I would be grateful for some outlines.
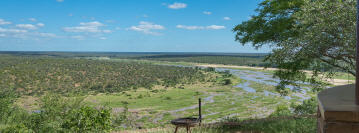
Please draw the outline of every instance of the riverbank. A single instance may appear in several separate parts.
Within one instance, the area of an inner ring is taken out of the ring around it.
[[[223,68],[233,69],[248,70],[257,71],[269,73],[273,74],[279,68],[268,68],[262,67],[242,66],[233,65],[213,64],[202,63],[184,62],[174,62],[164,61],[144,60],[139,60],[121,59],[111,59],[111,60],[130,61],[143,62],[147,63],[151,63],[161,65],[165,64],[170,65],[174,65],[174,66],[178,65],[200,67],[204,67]],[[333,78],[327,78],[323,77],[324,81],[335,86],[350,84],[354,83],[355,81],[355,77],[347,73],[339,72],[334,75]],[[309,75],[313,74],[312,73],[312,71],[303,71],[305,72]]]
[[[207,67],[220,68],[224,68],[241,69],[257,70],[269,72],[271,71],[275,71],[279,69],[277,68],[270,68],[260,67],[242,66],[226,65],[214,64],[195,64],[195,66],[202,67]],[[335,86],[350,84],[354,83],[356,81],[354,80],[353,80],[351,75],[348,75],[347,79],[339,79],[338,76],[334,76],[334,78],[332,79],[328,79],[330,78],[325,79],[325,81]],[[304,71],[310,75],[312,74],[312,71]],[[338,73],[341,75],[343,75],[343,73]]]

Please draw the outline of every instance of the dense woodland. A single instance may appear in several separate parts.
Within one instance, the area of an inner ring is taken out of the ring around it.
[[[0,52],[0,54],[6,54],[18,56],[22,56],[39,57],[37,56],[46,57],[72,58],[102,57],[126,59],[149,60],[179,62],[193,62],[198,63],[221,64],[230,65],[253,66],[268,66],[268,62],[264,62],[264,57],[269,54],[263,53],[204,53],[196,52],[192,53],[186,52],[21,52]],[[270,67],[275,67],[275,65],[271,65]]]
[[[153,56],[149,56],[137,57],[135,59],[155,60],[160,61],[180,62],[192,62],[199,63],[218,64],[230,65],[249,66],[268,66],[268,63],[264,62],[263,63],[264,57],[265,56],[243,56],[223,55],[216,55],[210,56],[210,55],[190,56],[179,56],[161,55],[157,55]]]
[[[117,92],[130,89],[145,88],[150,88],[155,85],[172,86],[183,83],[191,83],[199,81],[204,81],[205,75],[203,71],[190,68],[154,65],[146,63],[125,62],[98,60],[58,58],[46,57],[32,57],[18,56],[0,55],[0,78],[2,79],[0,82],[0,88],[8,88],[13,89],[24,94],[40,94],[47,91],[60,92],[58,93],[73,92],[87,92],[91,91],[98,92]]]

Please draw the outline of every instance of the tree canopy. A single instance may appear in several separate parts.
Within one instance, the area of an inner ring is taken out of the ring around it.
[[[276,88],[281,92],[287,84],[297,85],[298,81],[306,82],[310,82],[318,85],[315,89],[321,88],[320,83],[320,79],[332,77],[336,72],[347,72],[355,76],[355,50],[356,38],[355,34],[356,14],[356,0],[303,0],[264,0],[259,6],[257,10],[258,14],[254,16],[249,20],[237,25],[233,30],[236,34],[236,40],[243,44],[252,44],[254,47],[259,48],[264,45],[270,45],[273,49],[272,53],[265,59],[273,65],[274,64],[280,69],[274,74],[282,80]],[[304,70],[312,70],[309,73]]]

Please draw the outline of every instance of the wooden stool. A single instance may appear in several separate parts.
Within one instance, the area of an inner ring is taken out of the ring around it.
[[[199,124],[200,125],[202,120],[201,109],[201,98],[199,98],[199,111],[198,118],[189,117],[185,118],[179,118],[171,121],[171,125],[172,124],[176,126],[175,131],[174,133],[177,133],[179,127],[186,127],[187,133],[191,133],[191,129],[190,128],[195,126]]]

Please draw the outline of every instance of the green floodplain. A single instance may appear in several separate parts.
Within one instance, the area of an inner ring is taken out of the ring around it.
[[[212,53],[76,53],[54,52],[2,52],[0,56],[1,100],[2,104],[0,130],[4,132],[14,129],[26,132],[43,132],[50,129],[59,130],[67,128],[69,132],[94,131],[107,131],[112,132],[125,131],[130,132],[143,131],[143,129],[153,129],[153,132],[172,132],[171,120],[177,118],[198,115],[198,98],[202,98],[203,104],[202,109],[203,123],[230,122],[238,122],[243,120],[269,118],[279,116],[287,116],[314,113],[301,111],[313,106],[307,103],[315,103],[316,92],[311,90],[311,84],[301,83],[301,89],[291,86],[287,87],[288,95],[282,96],[276,91],[275,86],[278,80],[272,77],[273,70],[244,68],[225,68],[197,67],[204,64],[216,64],[246,66],[265,66],[262,60],[265,54],[234,54]],[[286,131],[295,128],[294,132],[309,131],[315,131],[316,126],[314,118],[300,118],[293,120],[259,121],[239,127],[230,127],[196,128],[193,132],[246,131],[271,132]],[[78,123],[77,118],[83,118],[82,113],[95,113],[101,111],[96,118],[87,119],[83,129],[73,127]],[[345,73],[340,73],[334,77],[352,83],[353,78]],[[56,119],[58,123],[47,123]],[[62,107],[56,104],[69,104]],[[96,122],[101,124],[96,127]],[[25,118],[29,120],[19,121]],[[99,120],[94,122],[90,120]]]

